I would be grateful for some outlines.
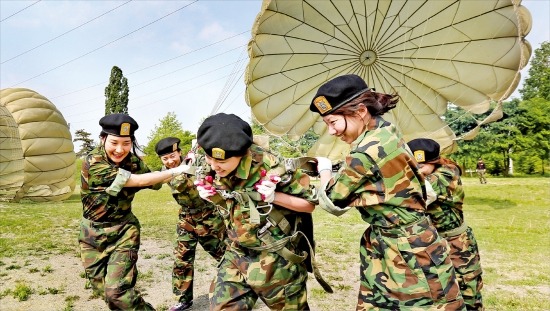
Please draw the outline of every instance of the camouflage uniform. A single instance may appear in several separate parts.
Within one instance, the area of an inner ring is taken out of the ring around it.
[[[370,224],[363,235],[360,246],[361,280],[357,310],[462,310],[464,306],[449,254],[449,247],[445,239],[440,238],[436,230],[425,215],[425,203],[423,199],[423,179],[418,170],[417,164],[394,125],[376,116],[376,127],[360,135],[353,144],[351,153],[337,175],[322,187],[319,196],[320,206],[329,212],[339,215],[353,207],[358,209],[364,221]]]
[[[81,257],[87,277],[95,293],[101,296],[106,302],[111,310],[155,310],[134,288],[138,273],[136,265],[140,243],[140,223],[131,210],[131,204],[136,192],[144,188],[130,187],[124,188],[115,196],[110,195],[105,191],[113,182],[119,173],[120,169],[133,174],[142,174],[150,171],[143,161],[131,153],[117,166],[108,161],[104,148],[102,146],[95,149],[88,154],[82,165],[81,180],[81,198],[83,206],[83,218],[80,225],[79,241],[81,252]],[[161,184],[155,185],[154,189],[159,189]]]
[[[179,221],[177,225],[176,230],[178,236],[174,252],[175,258],[172,275],[172,282],[173,292],[181,302],[183,300],[189,302],[193,300],[193,279],[195,254],[197,243],[200,243],[205,251],[218,261],[222,258],[226,247],[226,233],[224,221],[217,212],[213,204],[208,203],[201,199],[194,184],[195,177],[192,175],[180,175],[172,179],[169,183],[174,198],[180,206],[179,213]]]
[[[434,225],[437,229],[440,235],[445,238],[449,242],[451,249],[450,257],[455,269],[461,292],[468,310],[483,310],[481,291],[483,286],[482,275],[482,271],[477,243],[471,228],[464,221],[462,207],[464,199],[464,193],[460,176],[460,171],[458,167],[448,162],[447,164],[437,167],[434,172],[426,177],[439,198],[429,206],[427,211]]]
[[[274,174],[281,176],[282,180],[277,186],[277,191],[305,199],[315,204],[317,203],[314,189],[309,182],[309,177],[300,170],[287,173],[282,160],[252,144],[249,154],[243,156],[234,174],[230,176],[216,179],[214,183],[217,189],[225,190],[227,194],[238,195],[233,198],[223,199],[218,195],[212,197],[225,219],[228,235],[231,243],[219,266],[218,274],[210,289],[210,310],[251,310],[259,296],[269,308],[275,310],[308,310],[306,282],[308,277],[305,262],[294,262],[286,258],[300,252],[297,248],[298,238],[289,240],[281,251],[261,250],[266,244],[261,240],[265,237],[272,237],[274,241],[281,241],[288,237],[279,226],[272,226],[266,219],[269,206],[264,202],[254,202],[261,214],[259,223],[254,222],[247,193],[254,192],[253,186],[262,179],[261,171],[266,169],[267,175]],[[291,227],[300,221],[300,213],[279,206],[273,205],[274,212],[284,214]]]

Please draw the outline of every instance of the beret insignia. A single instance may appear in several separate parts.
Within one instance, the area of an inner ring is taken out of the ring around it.
[[[123,136],[128,136],[130,133],[130,123],[125,123],[127,122],[123,123],[122,122],[120,129],[120,135]]]
[[[414,151],[414,156],[417,162],[420,163],[425,162],[425,154],[424,150],[418,150]]]
[[[314,99],[314,104],[317,108],[321,114],[323,114],[328,111],[332,109],[332,107],[328,101],[324,96],[318,96],[318,97]]]
[[[223,149],[219,148],[212,148],[212,157],[218,159],[224,160],[225,158],[225,151]]]

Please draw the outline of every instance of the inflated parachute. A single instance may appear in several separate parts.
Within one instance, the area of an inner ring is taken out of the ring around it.
[[[519,71],[527,64],[532,48],[524,38],[531,28],[531,16],[527,9],[520,5],[520,0],[492,0],[474,1],[466,0],[408,1],[374,0],[358,1],[340,0],[336,1],[316,0],[293,1],[279,0],[265,1],[256,19],[249,44],[249,62],[246,74],[246,99],[256,120],[273,134],[299,137],[312,127],[320,138],[310,151],[310,155],[324,155],[336,161],[348,153],[347,145],[328,135],[326,126],[318,115],[309,111],[310,102],[320,85],[337,76],[352,73],[362,76],[369,86],[379,92],[398,94],[402,98],[397,107],[384,116],[401,130],[407,141],[419,137],[427,137],[438,141],[444,153],[456,149],[456,136],[442,118],[450,102],[474,114],[486,113],[492,101],[497,102],[495,110],[478,125],[502,118],[501,101],[507,98],[516,88],[520,80]],[[466,136],[472,139],[479,127]]]
[[[31,90],[22,88],[0,89],[0,201],[11,201],[16,202],[22,199],[29,199],[35,201],[56,201],[65,199],[71,196],[75,187],[76,158],[71,135],[67,124],[61,113],[56,108],[47,98]]]

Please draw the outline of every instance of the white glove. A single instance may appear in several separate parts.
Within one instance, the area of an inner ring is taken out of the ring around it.
[[[195,181],[194,184],[195,184],[201,198],[205,200],[210,201],[210,197],[216,194],[216,190],[210,185],[207,185],[202,182],[202,181]]]
[[[276,184],[271,181],[263,180],[262,180],[260,184],[258,184],[256,188],[258,193],[262,194],[262,199],[264,202],[271,203],[274,201],[275,195]]]
[[[437,195],[433,188],[431,184],[427,179],[425,182],[426,194],[427,194],[426,203],[426,207],[437,200]]]
[[[323,157],[316,157],[317,161],[317,169],[318,173],[322,173],[320,172],[326,170],[332,171],[332,162],[329,158]]]
[[[195,152],[189,151],[186,156],[184,160],[188,163],[190,164],[194,164],[194,163],[196,159],[196,157],[194,153]]]
[[[192,171],[190,166],[181,164],[183,165],[181,165],[175,168],[169,169],[173,177],[179,175],[186,173],[190,173]]]

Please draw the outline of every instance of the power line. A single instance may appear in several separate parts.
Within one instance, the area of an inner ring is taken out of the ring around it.
[[[42,0],[38,0],[31,4],[18,11],[7,17],[1,20],[0,19],[0,23],[3,22],[8,19],[14,16],[27,9],[41,1]]]
[[[39,74],[32,77],[26,80],[18,82],[10,87],[16,87],[16,86],[32,80],[45,74],[53,71],[75,61],[88,55],[103,48],[120,40],[145,28],[173,14],[197,2],[199,0],[196,0],[179,8],[151,22],[120,37],[105,44],[86,53],[55,67]]]
[[[83,23],[78,26],[67,31],[47,41],[17,55],[11,58],[0,63],[1,64],[3,64],[19,57],[28,53],[29,52],[34,50],[61,37],[85,25],[121,7],[134,0],[130,0],[94,18]]]
[[[207,45],[205,45],[194,50],[190,51],[169,59],[147,66],[132,72],[128,73],[128,76],[160,65],[174,60],[179,58],[199,51],[230,39],[234,38],[249,31],[245,31],[229,37],[228,37]],[[103,81],[74,91],[70,91],[67,93],[65,93],[51,98],[56,99],[76,93],[101,85],[103,85],[109,81]],[[225,54],[226,53],[235,49],[231,49],[231,50],[224,52],[214,56],[215,57]],[[204,60],[192,64],[186,67],[203,62]],[[212,57],[207,59],[212,59]],[[70,105],[73,106],[75,105]]]
[[[208,58],[199,61],[194,63],[180,68],[170,72],[156,77],[136,84],[131,85],[132,88],[138,86],[157,80],[166,76],[190,67],[203,63],[207,61],[223,55],[232,51],[239,48],[244,47],[239,45],[239,47],[231,49]],[[217,68],[202,74],[172,85],[173,86],[180,84],[187,81],[221,69],[226,67],[232,64],[235,64],[235,62]],[[83,103],[90,102],[101,97],[94,97],[94,98],[83,101],[74,104],[63,106],[58,108],[66,108],[79,105]],[[161,90],[168,88],[169,87],[163,87],[165,88],[158,89],[147,94],[146,95],[155,93]],[[100,83],[93,86],[92,87],[99,85],[103,83]],[[137,97],[139,98],[143,97],[144,95]],[[52,97],[57,98],[62,96]]]

